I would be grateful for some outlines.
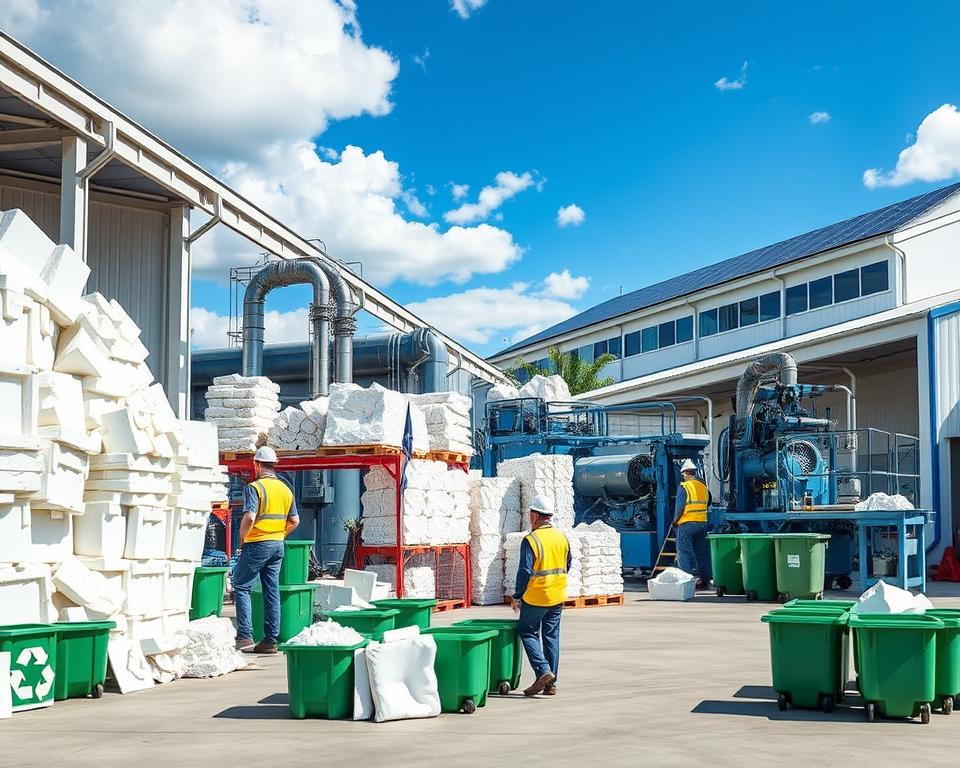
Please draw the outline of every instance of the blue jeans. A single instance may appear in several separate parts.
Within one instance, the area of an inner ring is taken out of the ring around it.
[[[263,640],[276,642],[279,634],[280,624],[280,605],[279,574],[284,551],[283,541],[258,541],[244,544],[234,570],[233,581],[237,619],[237,637],[245,639],[253,637],[252,618],[251,590],[259,577],[263,595],[264,615]]]
[[[556,677],[558,673],[560,646],[560,624],[563,604],[547,607],[534,606],[522,601],[518,624],[518,632],[530,664],[537,678],[549,670]]]
[[[689,574],[697,576],[707,582],[712,578],[712,567],[709,543],[706,537],[709,525],[705,522],[688,522],[676,527],[676,540],[678,556],[677,562],[679,568]]]

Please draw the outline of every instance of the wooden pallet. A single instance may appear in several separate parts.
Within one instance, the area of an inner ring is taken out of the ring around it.
[[[599,607],[624,604],[624,594],[618,594],[616,595],[603,595],[581,596],[567,600],[564,604],[564,608],[576,608]],[[511,597],[504,597],[504,604],[509,605],[511,601]]]
[[[461,599],[457,599],[453,600],[443,600],[438,602],[434,609],[435,612],[441,612],[469,607],[468,606],[468,601]]]
[[[435,461],[441,461],[450,464],[458,464],[460,465],[469,464],[471,457],[463,453],[447,451],[431,451],[427,456],[428,459]]]
[[[346,456],[397,455],[402,454],[402,449],[396,446],[377,444],[368,444],[364,445],[322,446],[314,450],[276,450],[279,458]],[[249,451],[221,453],[221,461],[251,460],[255,452]],[[424,459],[430,454],[422,451],[413,451],[413,458]]]

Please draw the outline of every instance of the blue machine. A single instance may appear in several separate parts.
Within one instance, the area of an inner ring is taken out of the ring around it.
[[[678,433],[676,426],[676,406],[669,402],[639,403],[606,407],[584,402],[548,402],[534,397],[490,402],[486,407],[482,459],[484,476],[495,476],[498,462],[538,453],[572,455],[573,461],[576,523],[600,520],[620,531],[624,569],[651,570],[673,517],[677,491],[680,481],[679,464],[689,457],[703,471],[703,453],[710,441],[707,435]],[[660,432],[650,435],[619,436],[609,434],[607,415],[617,411],[659,413]]]

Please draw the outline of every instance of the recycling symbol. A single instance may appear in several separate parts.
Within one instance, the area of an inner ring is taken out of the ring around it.
[[[44,647],[36,646],[22,649],[14,664],[22,669],[11,669],[9,676],[11,688],[14,695],[22,701],[35,699],[41,701],[48,696],[52,688],[55,674],[48,662],[48,655]],[[33,685],[27,683],[33,681]]]

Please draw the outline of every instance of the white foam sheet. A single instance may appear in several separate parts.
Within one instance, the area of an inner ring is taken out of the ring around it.
[[[53,571],[52,577],[55,587],[78,607],[88,608],[101,615],[112,615],[121,610],[125,601],[125,595],[116,582],[111,582],[100,573],[90,569],[76,557],[69,557],[60,563]]]
[[[9,679],[11,663],[11,652],[0,652],[0,719],[8,719],[12,717],[12,692]]]
[[[113,679],[122,694],[148,689],[154,686],[153,674],[145,656],[138,641],[114,636],[108,640],[108,660]]]
[[[439,716],[440,712],[440,700],[434,664],[436,653],[436,645],[432,636],[419,636],[414,638],[394,642],[368,645],[366,649],[367,664],[375,712],[374,719],[378,722]]]
[[[374,706],[366,655],[366,647],[354,650],[354,697],[353,720],[357,721],[370,720],[374,715]]]

